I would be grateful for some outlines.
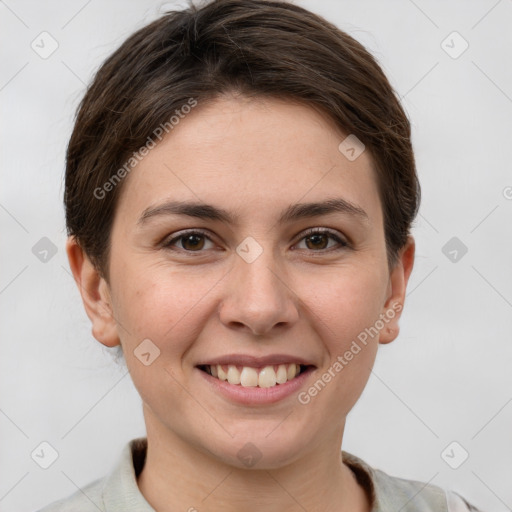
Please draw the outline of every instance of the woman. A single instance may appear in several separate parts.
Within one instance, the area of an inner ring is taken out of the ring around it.
[[[135,385],[142,398],[147,437],[130,442],[112,474],[44,510],[159,511],[192,510],[423,511],[476,510],[456,494],[425,483],[393,478],[341,449],[346,418],[368,381],[379,344],[395,340],[416,249],[409,229],[418,209],[420,195],[407,118],[380,66],[358,42],[318,16],[292,4],[259,0],[218,0],[200,7],[169,13],[131,36],[101,67],[80,106],[67,154],[65,201],[68,230],[68,258],[96,339],[107,347],[120,346]]]

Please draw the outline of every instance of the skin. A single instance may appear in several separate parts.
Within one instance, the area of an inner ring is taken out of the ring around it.
[[[149,503],[160,512],[196,508],[200,511],[370,511],[369,499],[339,455],[346,417],[366,386],[379,344],[392,342],[399,333],[399,311],[307,405],[300,404],[295,393],[276,403],[262,406],[239,405],[220,395],[195,366],[201,361],[231,353],[261,356],[278,353],[300,356],[316,367],[300,391],[307,390],[347,350],[358,335],[396,305],[402,305],[414,259],[414,240],[410,236],[393,269],[388,269],[382,211],[371,156],[366,150],[352,163],[337,148],[345,136],[328,117],[307,106],[276,99],[253,99],[230,95],[195,108],[126,178],[114,220],[108,282],[102,278],[73,238],[69,238],[66,251],[97,341],[107,346],[122,345],[130,375],[142,398],[149,452],[137,485]],[[173,214],[156,216],[138,224],[143,211],[170,200],[195,201],[225,209],[238,217],[237,224]],[[280,212],[294,203],[322,202],[333,197],[346,199],[366,212],[367,219],[339,211],[279,224]],[[168,248],[162,245],[182,230],[191,228],[205,230],[209,238],[199,238],[199,250],[181,239]],[[137,346],[148,337],[160,350],[160,356],[147,367],[133,354]],[[238,245],[250,235],[264,250],[254,262],[248,263],[235,252]],[[247,442],[256,446],[262,458],[248,469],[236,455]],[[349,244],[346,248],[330,237],[304,238],[307,228],[328,228]]]

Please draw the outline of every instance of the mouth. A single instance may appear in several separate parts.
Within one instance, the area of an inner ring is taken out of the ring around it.
[[[224,381],[232,385],[248,388],[271,388],[280,386],[294,380],[302,374],[307,372],[314,367],[311,365],[302,364],[298,363],[288,363],[260,366],[244,366],[233,364],[206,364],[198,365],[197,368],[214,378],[220,381]]]

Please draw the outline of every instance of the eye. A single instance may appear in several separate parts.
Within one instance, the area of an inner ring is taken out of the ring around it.
[[[298,247],[304,241],[305,248],[317,252],[332,249],[338,245],[338,249],[348,247],[348,243],[343,240],[335,233],[324,228],[312,228],[306,232],[306,233],[297,245],[298,248],[303,249],[304,247]],[[328,245],[334,240],[334,244]]]
[[[334,232],[323,228],[313,228],[308,230],[299,242],[295,247],[299,249],[304,249],[315,252],[320,252],[341,249],[350,245]],[[216,246],[211,239],[206,233],[196,230],[192,230],[179,233],[167,241],[163,242],[163,247],[173,250],[182,250],[189,253],[194,252],[198,253],[208,249],[212,249]],[[304,244],[301,248],[300,244]]]
[[[210,249],[214,247],[214,245],[210,238],[204,233],[200,231],[188,231],[180,234],[165,242],[164,243],[164,247],[173,249],[177,245],[178,249],[182,249],[188,252],[200,252],[204,249]],[[209,242],[210,246],[207,246]]]

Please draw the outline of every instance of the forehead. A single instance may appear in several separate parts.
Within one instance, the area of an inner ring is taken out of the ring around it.
[[[349,134],[342,132],[329,117],[307,105],[274,98],[254,99],[239,96],[221,98],[197,107],[179,119],[170,133],[137,164],[126,179],[120,199],[119,210],[128,207],[134,215],[153,205],[172,199],[201,201],[235,210],[243,215],[253,215],[281,211],[284,204],[316,201],[335,196],[359,205],[375,220],[380,216],[380,205],[375,174],[371,157],[368,151],[364,151],[354,160],[349,160],[339,147]]]

